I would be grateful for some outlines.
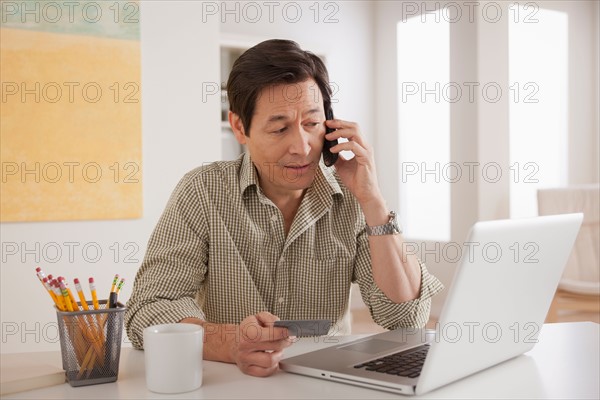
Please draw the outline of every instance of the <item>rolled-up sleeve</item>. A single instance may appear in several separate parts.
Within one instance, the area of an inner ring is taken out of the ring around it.
[[[171,197],[164,212],[150,238],[144,259],[135,279],[132,295],[127,303],[125,318],[125,325],[128,336],[135,348],[143,349],[143,329],[152,325],[178,322],[185,318],[192,317],[204,319],[204,314],[197,304],[196,295],[207,273],[208,249],[208,239],[206,222],[202,209],[198,191],[185,176],[178,184]]]
[[[418,298],[406,302],[396,303],[389,299],[374,282],[372,274],[371,260],[367,234],[363,230],[358,237],[356,260],[354,277],[360,288],[361,295],[371,314],[374,321],[381,326],[387,329],[396,329],[402,327],[412,327],[419,328],[424,327],[429,318],[431,303],[431,297],[442,290],[444,286],[437,278],[429,273],[424,263],[418,260],[421,273],[421,286]]]

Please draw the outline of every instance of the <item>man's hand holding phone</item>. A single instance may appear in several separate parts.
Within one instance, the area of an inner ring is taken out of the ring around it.
[[[373,149],[364,139],[361,135],[359,125],[353,122],[334,119],[325,121],[325,126],[333,131],[325,134],[325,140],[330,141],[336,141],[341,137],[349,140],[346,142],[339,142],[330,148],[331,153],[337,155],[342,151],[346,150],[354,153],[355,157],[346,160],[342,154],[334,165],[342,181],[357,199],[364,211],[366,206],[374,201],[383,202],[377,179]]]

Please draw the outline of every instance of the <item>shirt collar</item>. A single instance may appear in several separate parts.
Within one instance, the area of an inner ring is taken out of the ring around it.
[[[333,195],[338,194],[343,196],[343,192],[339,184],[334,171],[334,168],[326,167],[321,160],[319,163],[319,167],[312,185],[316,193],[320,196],[323,201],[330,202]]]
[[[312,185],[313,190],[316,192],[323,201],[327,201],[335,194],[339,194],[343,196],[343,192],[334,173],[332,168],[326,167],[321,161]],[[243,196],[249,187],[254,186],[258,192],[260,190],[258,178],[256,170],[252,162],[249,152],[245,152],[242,157],[239,179],[240,189]]]
[[[240,172],[239,177],[240,190],[242,194],[245,195],[245,190],[254,185],[258,189],[259,187],[257,174],[248,152],[245,152],[242,157]]]

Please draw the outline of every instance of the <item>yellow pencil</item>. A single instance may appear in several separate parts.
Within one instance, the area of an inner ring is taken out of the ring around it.
[[[79,311],[79,307],[75,298],[67,283],[65,278],[64,277],[60,277],[58,278],[59,282],[63,282],[66,288],[67,293],[73,309],[75,311]]]
[[[74,311],[73,308],[70,298],[65,285],[63,281],[60,281],[60,287],[62,294],[64,298],[64,301],[66,305],[67,310],[71,312]]]
[[[93,340],[97,342],[99,337],[102,344],[104,341],[104,337],[103,333],[99,328],[98,332],[94,331],[94,325],[93,320],[91,315],[87,315],[88,319],[88,323],[90,327],[90,334],[94,335]],[[89,308],[80,283],[76,277],[74,281],[82,306],[86,312]]]
[[[89,283],[94,309],[99,309],[99,305],[97,297],[96,289],[93,276],[89,278]]]
[[[74,311],[79,311],[79,307],[77,303],[77,301],[68,285],[66,281],[65,280],[65,284],[69,298],[72,303],[72,305],[74,309]]]
[[[58,308],[59,304],[52,288],[48,283],[48,279],[43,272],[40,267],[36,267],[36,274],[38,278],[46,290],[48,292],[54,303]]]
[[[66,309],[62,295],[56,279],[51,280],[51,286],[54,292],[58,305],[59,310],[63,311],[67,310]]]
[[[42,281],[43,284],[45,288],[51,297],[53,301],[56,305],[57,306],[59,305],[55,295],[51,287],[48,283],[48,278],[46,277],[44,277]]]
[[[41,269],[42,268],[38,267],[36,269],[36,275],[46,290],[48,291],[52,298],[55,303],[56,303],[55,295],[54,294],[48,283],[48,279],[45,274]]]
[[[75,278],[74,281],[75,286],[82,306],[84,310],[89,310],[89,308],[83,292],[82,288],[78,279],[79,278]]]

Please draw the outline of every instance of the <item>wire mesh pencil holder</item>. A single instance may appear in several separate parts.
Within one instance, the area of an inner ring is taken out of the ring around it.
[[[57,310],[57,314],[63,367],[65,371],[67,380],[71,386],[81,386],[112,382],[116,381],[118,376],[122,333],[126,307],[119,302],[115,308],[107,308],[107,300],[101,300],[99,304],[99,309],[94,311],[92,302],[88,302],[89,310],[69,312]]]

